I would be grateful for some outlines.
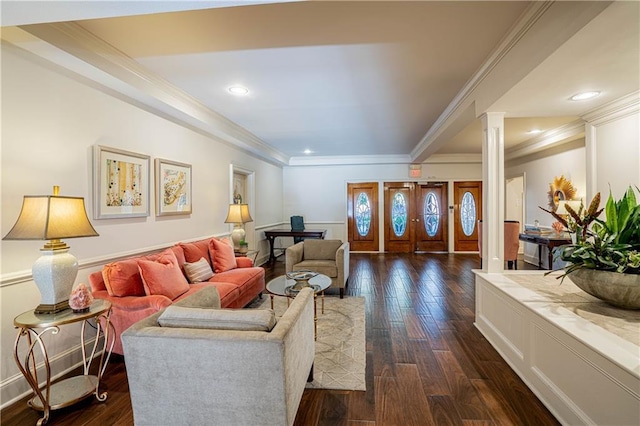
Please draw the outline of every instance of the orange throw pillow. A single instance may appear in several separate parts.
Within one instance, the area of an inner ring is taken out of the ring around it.
[[[234,250],[232,246],[215,238],[213,238],[210,243],[209,247],[212,257],[214,265],[214,269],[216,273],[220,273],[237,268],[237,265]]]
[[[189,285],[180,268],[175,253],[170,249],[166,249],[155,261],[145,260],[138,260],[138,266],[146,295],[163,295],[172,300],[176,298],[189,290]]]
[[[102,274],[108,294],[115,297],[136,296],[145,296],[145,291],[138,267],[137,259],[130,259],[117,262],[106,264],[102,270]]]
[[[210,240],[201,240],[196,242],[186,243],[180,243],[180,245],[184,251],[184,255],[186,262],[193,263],[198,261],[204,257],[207,262],[211,264],[209,253]]]

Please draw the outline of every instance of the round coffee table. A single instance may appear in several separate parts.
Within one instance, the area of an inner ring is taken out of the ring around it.
[[[287,305],[289,305],[290,299],[295,298],[296,292],[290,291],[290,287],[296,284],[296,281],[292,279],[288,279],[284,274],[271,280],[266,284],[266,289],[270,296],[271,306],[272,310],[274,307],[273,296],[280,296],[287,297]],[[317,311],[316,298],[319,293],[321,296],[321,311],[324,315],[324,292],[331,284],[331,278],[322,274],[318,274],[308,280],[314,292],[314,332],[317,338]]]

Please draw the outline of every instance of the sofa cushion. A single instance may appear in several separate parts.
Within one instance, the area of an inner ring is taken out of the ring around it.
[[[270,331],[276,325],[276,320],[274,311],[270,309],[263,310],[259,309],[241,309],[237,310],[225,309],[211,309],[193,308],[173,305],[166,308],[158,319],[158,323],[164,327],[196,328],[205,329],[231,330],[246,331]]]
[[[194,286],[190,286],[190,291],[182,295],[173,301],[172,305],[185,307],[196,308],[219,309],[221,308],[221,303],[219,293],[216,287],[212,285],[208,285],[191,291]]]
[[[210,279],[214,274],[212,270],[210,265],[204,257],[199,260],[199,261],[191,263],[188,262],[184,263],[184,270],[190,283],[194,283],[206,281]]]
[[[184,253],[184,257],[186,262],[193,263],[198,261],[204,257],[207,262],[211,265],[211,260],[209,254],[209,245],[210,239],[206,239],[189,243],[182,243],[178,244],[182,247]]]
[[[318,273],[326,275],[329,277],[334,278],[338,276],[338,270],[337,265],[335,261],[327,260],[304,260],[299,263],[294,265],[292,269],[296,271],[310,270]]]
[[[138,266],[143,283],[146,295],[163,295],[172,300],[176,298],[189,290],[189,284],[181,271],[175,254],[171,249],[167,249],[154,261],[142,259],[138,259]]]
[[[118,262],[110,263],[105,265],[102,271],[102,275],[108,295],[114,297],[137,296],[145,296],[145,291],[136,259],[127,259]]]
[[[331,259],[335,260],[337,250],[343,243],[339,240],[331,240],[309,239],[304,240],[304,253],[303,258],[307,260],[324,260]]]
[[[210,250],[212,253],[212,258],[215,272],[220,273],[237,268],[237,265],[234,250],[232,246],[226,242],[214,238],[210,240]]]
[[[218,282],[214,283],[210,282],[195,283],[190,285],[190,290],[177,298],[174,302],[178,300],[181,300],[198,291],[209,286],[214,286],[218,292],[220,300],[220,305],[222,308],[231,307],[243,307],[241,306],[235,306],[236,301],[239,299],[240,295],[239,286],[228,282]],[[214,278],[218,276],[218,274],[214,274]]]

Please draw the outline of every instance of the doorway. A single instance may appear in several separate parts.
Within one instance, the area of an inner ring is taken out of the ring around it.
[[[511,220],[518,221],[520,225],[520,233],[522,233],[524,228],[524,176],[518,176],[506,180],[505,195],[505,220]],[[521,254],[524,252],[524,242],[520,240],[518,253]]]
[[[384,186],[384,215],[385,251],[392,252],[412,252],[416,251],[439,252],[446,252],[448,248],[448,216],[446,207],[448,203],[447,182],[438,182],[419,184],[412,182],[386,182]]]
[[[231,163],[229,172],[230,184],[229,192],[230,194],[229,204],[247,204],[249,208],[249,213],[255,218],[255,172],[250,170]],[[254,247],[257,240],[255,237],[255,225],[253,221],[243,224],[246,234],[245,238],[250,247]]]

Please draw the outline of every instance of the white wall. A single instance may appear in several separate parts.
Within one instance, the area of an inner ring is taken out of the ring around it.
[[[619,199],[631,184],[640,187],[640,112],[636,111],[636,113],[618,118],[595,127],[595,152],[597,160],[596,165],[596,191],[601,193],[603,198],[602,206],[609,195],[610,188],[615,199]]]
[[[524,199],[525,207],[524,224],[533,224],[537,220],[541,226],[550,227],[555,220],[551,215],[543,211],[539,207],[549,209],[548,202],[548,192],[550,188],[550,184],[556,176],[564,175],[566,179],[570,180],[576,190],[576,198],[585,198],[586,192],[586,157],[583,138],[575,143],[563,146],[564,151],[560,150],[550,150],[514,161],[505,167],[505,176],[510,177],[525,174],[525,188]],[[537,245],[526,243],[524,249],[524,255],[525,261],[536,264],[538,263]],[[545,252],[542,256],[544,262],[547,258]]]
[[[306,227],[328,229],[327,237],[347,241],[347,204],[347,182],[379,182],[379,211],[383,213],[383,182],[388,181],[401,181],[414,182],[441,181],[452,182],[456,180],[480,180],[482,176],[481,163],[451,164],[427,164],[422,165],[422,179],[408,178],[408,164],[378,165],[297,166],[284,168],[284,216],[303,215]],[[450,251],[453,251],[453,227],[450,226]],[[449,184],[449,199],[453,198],[453,184]],[[384,236],[380,233],[380,246],[382,250]],[[381,216],[379,227],[382,233],[383,225]],[[453,218],[449,217],[449,223],[453,224]]]
[[[1,194],[2,206],[1,231],[3,236],[9,231],[19,214],[23,195],[51,195],[52,185],[61,185],[61,195],[83,196],[85,200],[89,217],[93,219],[92,196],[92,146],[99,144],[149,155],[153,158],[163,158],[192,164],[193,215],[155,217],[154,207],[153,170],[151,165],[151,213],[150,217],[127,219],[91,220],[100,237],[66,240],[81,266],[76,282],[87,282],[87,275],[114,257],[170,245],[178,241],[228,233],[231,229],[224,221],[230,196],[230,163],[255,172],[256,198],[253,214],[256,228],[282,221],[282,169],[251,156],[228,145],[205,137],[78,82],[19,50],[2,44],[2,147]],[[4,405],[27,389],[15,365],[12,353],[16,332],[13,326],[13,318],[23,312],[32,309],[40,302],[39,293],[30,276],[30,270],[44,241],[1,241],[0,317],[1,341],[0,402]],[[54,339],[46,339],[56,373],[72,366],[77,360],[77,328],[66,326]]]

